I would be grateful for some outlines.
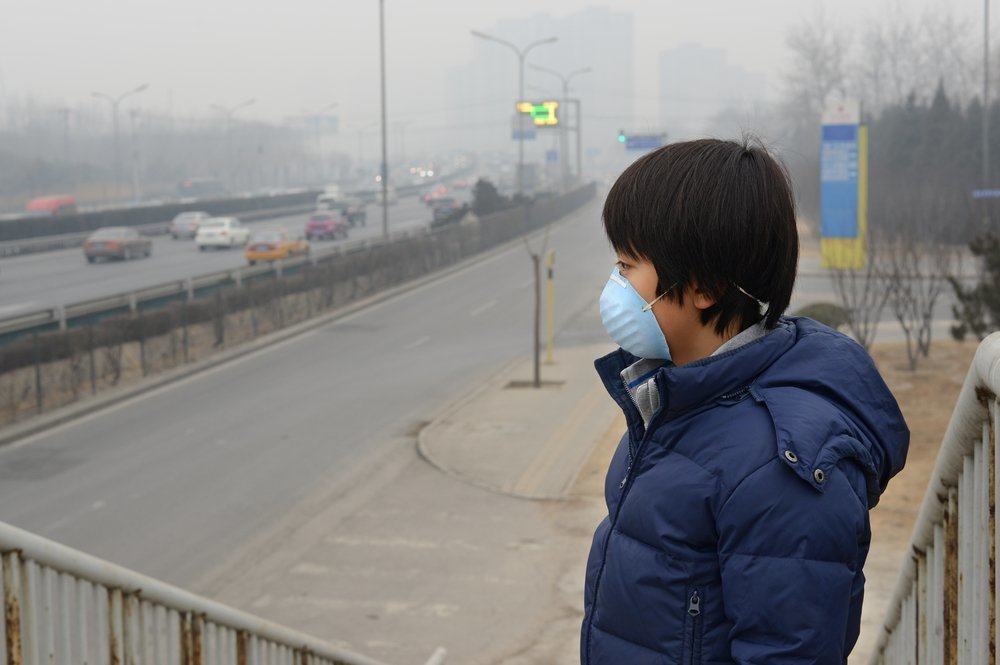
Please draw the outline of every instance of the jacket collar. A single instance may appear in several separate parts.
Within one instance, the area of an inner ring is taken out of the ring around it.
[[[746,386],[795,343],[797,332],[794,323],[783,317],[772,332],[737,348],[679,366],[669,363],[660,368],[656,375],[656,384],[659,391],[661,410],[665,410],[667,418],[700,406]],[[629,397],[621,376],[622,370],[640,359],[620,348],[595,360],[595,367],[608,392],[624,411],[631,431],[642,417]]]

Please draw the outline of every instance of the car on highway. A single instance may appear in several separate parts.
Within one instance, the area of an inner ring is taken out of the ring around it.
[[[83,247],[85,258],[89,263],[93,263],[100,259],[119,259],[126,260],[142,257],[150,257],[152,250],[152,240],[139,234],[136,229],[129,227],[104,227],[98,229],[85,240]]]
[[[431,205],[433,222],[437,223],[441,223],[452,218],[457,212],[461,210],[463,206],[453,197],[441,197],[434,200]]]
[[[201,222],[195,236],[195,242],[200,252],[208,249],[229,248],[246,245],[250,237],[250,230],[234,217],[212,217]]]
[[[349,231],[349,224],[345,216],[338,210],[325,210],[312,213],[306,223],[305,234],[307,240],[347,238]]]
[[[430,207],[436,199],[446,196],[448,192],[448,187],[444,185],[437,185],[425,193],[421,197],[422,201]]]
[[[317,211],[330,210],[337,210],[344,214],[350,226],[365,225],[367,216],[365,203],[356,197],[340,196],[335,196],[327,194],[321,194],[317,199],[316,205]]]
[[[180,213],[174,217],[169,226],[169,232],[173,239],[188,238],[195,238],[200,224],[211,217],[209,213],[202,211],[187,211]]]
[[[56,216],[74,214],[77,212],[77,203],[75,197],[68,195],[54,195],[50,196],[45,196],[32,199],[26,204],[25,212],[39,215]]]
[[[264,262],[290,258],[291,257],[308,255],[310,251],[309,242],[301,238],[293,239],[284,228],[272,228],[254,232],[245,250],[245,257],[250,265],[254,265],[258,262]]]

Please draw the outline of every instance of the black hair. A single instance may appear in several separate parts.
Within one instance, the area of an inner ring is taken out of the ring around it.
[[[715,332],[723,335],[734,323],[740,330],[765,319],[765,326],[772,329],[789,304],[797,271],[798,243],[793,192],[787,171],[757,140],[747,137],[740,141],[701,139],[670,144],[642,156],[626,169],[611,188],[603,208],[604,229],[614,250],[624,257],[650,260],[658,275],[657,297],[662,294],[664,285],[686,286],[694,282],[717,302],[700,313],[704,326],[714,321]],[[671,289],[664,297],[683,305],[683,288]],[[768,303],[764,315],[757,300]]]

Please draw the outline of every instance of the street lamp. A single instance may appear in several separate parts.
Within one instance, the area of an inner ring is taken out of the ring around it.
[[[519,63],[518,78],[518,97],[517,102],[524,101],[524,67],[527,54],[536,47],[558,41],[558,37],[550,37],[532,42],[521,48],[510,42],[502,39],[473,29],[470,33],[475,37],[500,44],[512,50],[517,55]],[[524,150],[522,124],[523,116],[518,115],[518,195],[524,195]]]
[[[113,96],[102,92],[92,92],[91,95],[96,98],[103,99],[111,104],[112,111],[114,143],[114,173],[115,195],[117,197],[120,186],[120,142],[119,119],[119,108],[121,103],[128,97],[132,95],[137,94],[147,89],[150,85],[144,83],[117,96]]]
[[[225,118],[226,166],[228,173],[229,187],[234,185],[234,171],[232,155],[231,134],[231,127],[233,118],[236,112],[255,103],[255,98],[251,98],[232,106],[226,106],[218,104],[212,104],[211,108],[222,114]]]
[[[590,67],[581,68],[564,75],[555,70],[532,64],[531,68],[537,71],[549,74],[558,78],[562,84],[562,98],[559,102],[565,110],[568,101],[569,83],[573,77],[593,71]],[[568,128],[564,122],[565,116],[560,121],[560,158],[562,169],[564,187],[568,186],[569,178],[568,145]],[[582,178],[580,148],[581,150],[581,116],[579,102],[577,100],[576,124],[577,178]]]

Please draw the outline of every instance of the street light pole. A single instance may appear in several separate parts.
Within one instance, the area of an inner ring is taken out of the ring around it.
[[[558,41],[558,37],[551,37],[535,41],[521,48],[510,42],[472,29],[471,34],[476,37],[500,44],[512,50],[517,55],[519,64],[518,75],[518,98],[516,102],[524,101],[524,68],[526,57],[531,50],[538,46]],[[523,197],[524,191],[524,137],[523,124],[524,116],[520,112],[517,116],[518,140],[518,167],[517,171],[518,189],[518,194]]]
[[[102,92],[92,92],[91,96],[107,101],[111,104],[113,125],[114,176],[115,196],[117,196],[120,187],[121,173],[120,134],[119,111],[120,104],[128,97],[146,90],[150,86],[147,84],[143,84],[121,94],[116,97]]]
[[[569,96],[569,83],[573,77],[593,71],[590,67],[581,68],[564,75],[557,71],[533,64],[532,69],[555,76],[562,82],[562,98],[560,102],[561,109],[567,109]],[[567,187],[569,183],[568,138],[568,129],[564,122],[565,116],[560,119],[560,156],[563,178],[563,188]],[[580,157],[579,152],[581,143],[580,138],[580,123],[579,102],[577,102],[577,116],[576,121],[578,178],[583,177],[579,172]]]
[[[388,238],[388,178],[387,155],[387,126],[385,40],[384,0],[379,0],[379,27],[380,49],[380,77],[381,99],[381,165],[380,169],[382,197],[382,230],[384,238]]]
[[[983,105],[982,128],[982,148],[983,152],[982,173],[982,188],[989,188],[990,168],[989,139],[989,116],[990,112],[989,99],[989,38],[990,18],[989,5],[991,0],[984,0],[984,25],[983,62],[984,66],[983,81]]]
[[[228,173],[228,186],[234,186],[234,178],[235,170],[233,166],[232,151],[231,128],[234,115],[237,111],[255,103],[255,98],[250,98],[238,104],[228,107],[213,103],[212,108],[220,112],[225,118],[226,165]]]

